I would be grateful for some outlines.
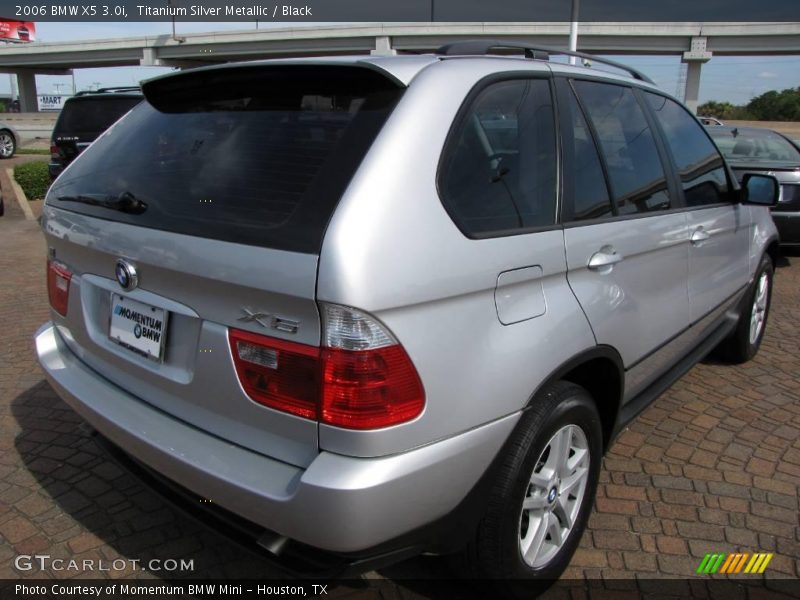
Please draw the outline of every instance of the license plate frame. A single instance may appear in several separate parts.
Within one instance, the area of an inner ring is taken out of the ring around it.
[[[163,362],[169,318],[169,311],[128,297],[112,291],[111,296],[108,336],[111,341],[141,356],[158,363]]]

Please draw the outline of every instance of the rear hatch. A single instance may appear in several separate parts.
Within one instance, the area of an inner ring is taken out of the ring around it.
[[[52,158],[59,160],[64,167],[71,161],[111,125],[140,102],[143,97],[139,94],[109,94],[103,95],[76,96],[67,101],[59,116],[52,134],[52,144],[56,149]]]
[[[268,65],[202,69],[156,79],[143,86],[147,99],[107,131],[63,173],[48,193],[43,224],[53,262],[72,274],[64,317],[54,310],[53,317],[69,347],[99,374],[163,411],[232,442],[295,465],[306,466],[318,452],[318,422],[259,405],[246,395],[237,377],[228,336],[230,328],[312,346],[320,345],[320,320],[315,297],[318,258],[326,226],[345,189],[404,89],[384,73],[354,65]]]

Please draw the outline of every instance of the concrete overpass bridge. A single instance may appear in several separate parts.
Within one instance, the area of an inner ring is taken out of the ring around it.
[[[219,62],[283,57],[364,53],[427,52],[455,39],[482,38],[526,41],[540,45],[567,48],[569,33],[569,23],[400,23],[378,24],[364,23],[260,29],[190,34],[177,37],[166,35],[51,43],[34,43],[0,48],[0,72],[17,74],[22,112],[37,111],[35,74],[69,74],[72,69],[123,66],[158,66],[186,68]],[[595,54],[616,55],[679,55],[688,66],[685,101],[694,110],[697,106],[702,64],[716,56],[800,54],[800,23],[580,23],[578,50]]]

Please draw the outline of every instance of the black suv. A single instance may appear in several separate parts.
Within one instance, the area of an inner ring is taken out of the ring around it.
[[[115,88],[102,88],[96,91],[82,91],[66,101],[53,130],[51,141],[51,160],[49,164],[50,179],[54,181],[64,168],[109,127],[144,98],[139,87],[117,87]]]

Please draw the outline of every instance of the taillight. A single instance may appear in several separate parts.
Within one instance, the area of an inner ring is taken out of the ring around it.
[[[418,374],[405,350],[381,324],[371,317],[354,309],[326,304],[322,306],[324,315],[323,349],[232,329],[228,331],[230,344],[238,377],[247,395],[256,402],[279,410],[339,427],[362,430],[381,428],[409,421],[419,416],[424,408],[424,391]]]
[[[416,418],[424,408],[424,391],[418,374],[405,350],[383,326],[370,316],[354,309],[326,304],[324,308],[324,333],[321,422],[351,429],[375,429],[403,423]]]
[[[314,419],[318,417],[319,376],[319,348],[231,329],[229,333],[230,344],[238,377],[246,393],[252,400],[269,407],[303,417]]]
[[[51,307],[64,317],[67,313],[69,296],[69,290],[72,274],[65,265],[52,260],[48,260],[47,267],[47,283],[49,300]]]
[[[60,155],[60,151],[59,147],[55,144],[51,144],[50,148],[51,158],[52,159],[60,159],[61,157]]]

